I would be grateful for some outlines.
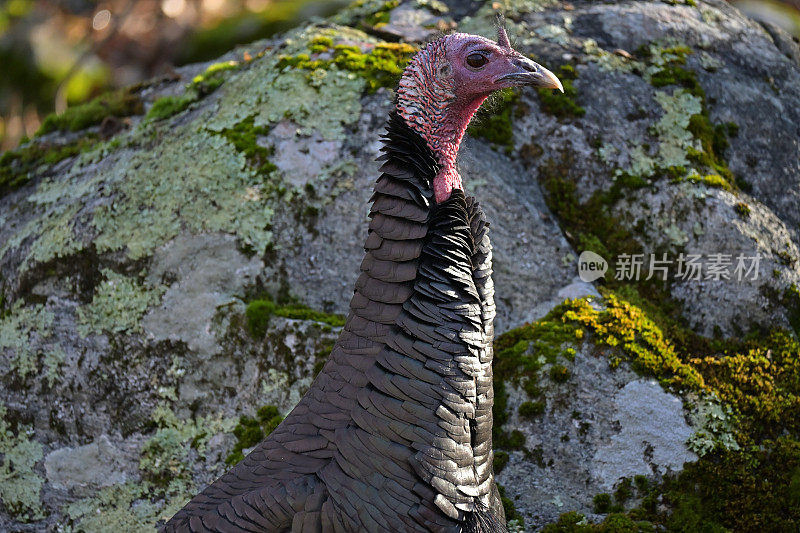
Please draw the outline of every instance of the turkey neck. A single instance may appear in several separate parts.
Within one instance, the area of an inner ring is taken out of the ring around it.
[[[432,182],[436,202],[441,203],[448,199],[454,189],[463,189],[461,178],[456,169],[456,159],[461,142],[468,125],[477,110],[489,95],[480,96],[466,100],[456,98],[453,86],[453,79],[449,76],[439,74],[445,61],[444,45],[434,42],[418,53],[410,65],[405,70],[398,87],[396,109],[407,125],[420,135],[434,155],[440,167]]]
[[[437,204],[444,202],[449,198],[452,191],[458,189],[463,191],[463,184],[456,167],[456,159],[464,135],[468,125],[477,110],[486,98],[482,97],[475,100],[464,102],[454,100],[447,102],[446,106],[439,106],[434,103],[427,103],[423,106],[415,107],[417,115],[411,116],[407,111],[410,107],[407,101],[398,101],[398,109],[405,120],[425,141],[439,164],[440,168],[432,182],[432,186]]]

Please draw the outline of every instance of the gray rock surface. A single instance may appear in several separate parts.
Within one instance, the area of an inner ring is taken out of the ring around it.
[[[75,494],[86,495],[100,488],[125,483],[128,479],[136,477],[136,470],[130,471],[126,468],[132,466],[124,462],[124,452],[114,446],[106,435],[102,435],[92,443],[74,448],[66,447],[55,450],[47,455],[44,460],[44,466],[47,478],[53,489],[71,491]]]
[[[538,400],[546,403],[546,411],[532,421],[518,415],[519,406],[528,399],[522,390],[509,387],[509,422],[503,427],[522,431],[526,438],[525,446],[528,451],[510,452],[509,462],[497,477],[529,527],[536,528],[555,521],[565,511],[578,511],[590,517],[594,516],[592,499],[596,494],[613,492],[623,478],[633,478],[638,475],[656,477],[682,469],[684,463],[697,458],[685,443],[696,430],[687,423],[683,399],[663,390],[657,383],[640,378],[625,364],[615,369],[610,368],[607,358],[590,344],[585,344],[576,354],[573,362],[569,363],[570,377],[565,383],[555,383],[548,377],[542,377],[539,384],[544,392]]]
[[[166,289],[159,305],[149,309],[142,319],[142,327],[148,340],[156,342],[168,341],[181,342],[201,360],[210,358],[221,350],[213,322],[219,308],[236,303],[236,298],[241,299],[247,286],[252,286],[263,267],[263,262],[254,257],[249,259],[237,250],[235,238],[229,235],[208,234],[196,236],[178,236],[155,252],[147,281],[152,286],[164,285]]]
[[[671,471],[681,471],[685,462],[691,462],[698,457],[687,450],[686,443],[695,431],[686,423],[682,398],[665,392],[657,382],[640,380],[630,381],[612,396],[614,410],[610,421],[620,431],[599,446],[593,458],[593,477],[601,481],[601,488],[609,492],[621,477],[633,478],[637,475],[663,475]]]

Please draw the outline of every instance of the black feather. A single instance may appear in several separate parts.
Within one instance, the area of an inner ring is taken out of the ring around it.
[[[488,508],[483,508],[478,510],[466,513],[462,533],[509,533],[504,521],[499,520]]]
[[[396,113],[390,114],[383,140],[381,175],[376,183],[365,255],[346,324],[328,360],[307,394],[271,435],[238,464],[193,499],[166,524],[164,532],[318,531],[322,530],[504,532],[502,508],[491,478],[491,349],[494,312],[491,255],[485,218],[477,203],[457,189],[442,204],[435,204],[432,183],[441,166],[423,138]]]

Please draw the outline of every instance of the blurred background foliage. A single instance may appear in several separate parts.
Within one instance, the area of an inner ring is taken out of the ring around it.
[[[105,91],[133,84],[154,76],[169,75],[173,67],[193,62],[213,59],[238,44],[246,43],[288,29],[313,16],[327,16],[347,4],[347,0],[0,0],[0,151],[16,147],[23,138],[33,136],[46,115],[83,101]],[[755,17],[779,25],[796,36],[800,36],[800,0],[736,0],[736,5]]]
[[[169,75],[174,66],[216,58],[233,47],[286,30],[313,16],[327,16],[348,4],[348,0],[0,0],[0,151],[16,147],[22,138],[33,136],[46,115],[84,101],[105,91],[133,84],[154,76]]]

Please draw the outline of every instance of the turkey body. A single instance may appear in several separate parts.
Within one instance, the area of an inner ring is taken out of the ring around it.
[[[491,439],[493,395],[491,370],[494,308],[488,224],[478,204],[457,188],[446,202],[435,204],[431,183],[440,166],[428,145],[396,113],[392,113],[383,140],[382,173],[375,186],[365,253],[346,324],[327,362],[304,397],[279,426],[242,461],[189,502],[164,526],[166,532],[367,531],[505,531],[503,512],[493,480]]]

